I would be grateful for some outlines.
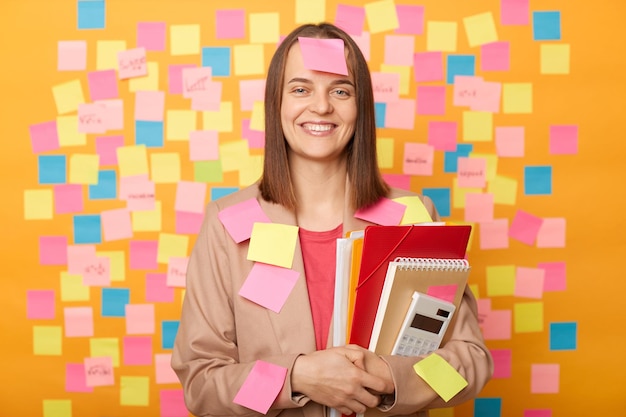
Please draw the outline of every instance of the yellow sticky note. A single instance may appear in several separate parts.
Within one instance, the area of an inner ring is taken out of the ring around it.
[[[326,21],[326,9],[325,0],[296,0],[295,9],[295,23],[302,24],[313,22],[321,22]]]
[[[119,69],[119,65],[118,56],[119,52],[125,51],[127,48],[126,41],[120,40],[100,40],[96,42],[96,66],[97,70]]]
[[[262,44],[249,44],[247,45],[235,45],[233,49],[234,61],[234,69],[235,75],[241,76],[246,75],[260,75],[265,74],[265,68],[264,49]]]
[[[497,175],[487,183],[487,192],[492,194],[494,197],[494,204],[512,205],[516,204],[518,184],[518,179],[507,177],[501,175]]]
[[[419,196],[406,196],[397,198],[392,200],[407,206],[400,224],[404,225],[407,224],[412,224],[429,222],[433,221],[428,211]]]
[[[183,258],[188,256],[188,251],[189,237],[187,236],[165,233],[159,233],[158,244],[157,259],[158,263],[168,264],[171,257]]]
[[[430,409],[429,412],[429,417],[454,417],[454,408],[438,408],[434,409]]]
[[[110,279],[111,282],[121,282],[125,281],[126,266],[125,257],[125,251],[96,251],[96,255],[99,257],[105,257],[109,259]]]
[[[120,177],[124,177],[148,174],[148,161],[146,147],[145,145],[131,145],[117,148],[117,155]]]
[[[119,367],[120,361],[120,357],[119,350],[120,352],[119,339],[117,338],[90,338],[89,343],[90,350],[89,351],[89,357],[111,357],[113,367]]]
[[[492,12],[486,12],[484,13],[478,14],[464,18],[463,20],[468,41],[470,47],[480,46],[484,44],[498,41],[498,37]]]
[[[43,401],[43,417],[72,417],[72,404],[71,400],[45,399]]]
[[[43,189],[39,190],[24,190],[24,219],[27,220],[52,219],[54,211],[53,192],[51,189]]]
[[[393,31],[399,27],[399,23],[395,4],[393,0],[380,0],[367,3],[364,6],[367,21],[370,33],[374,34],[386,31]]]
[[[249,154],[248,142],[245,140],[238,140],[224,143],[219,146],[219,151],[223,172],[236,171],[240,169],[245,164]]]
[[[280,41],[280,35],[279,14],[275,12],[271,12],[269,13],[250,13],[249,16],[250,40],[251,43],[257,43],[261,44],[265,43],[276,44]]]
[[[250,122],[250,126],[249,126],[251,130],[260,131],[265,131],[265,110],[263,101],[255,101],[253,104],[253,108],[251,114]]]
[[[443,400],[447,402],[468,385],[468,382],[447,362],[440,356],[435,353],[432,353],[412,366],[415,371]]]
[[[379,167],[383,169],[389,168],[393,168],[394,160],[394,138],[378,138],[376,144],[377,142],[377,158]]]
[[[499,296],[514,296],[516,275],[516,269],[515,265],[500,265],[496,266],[486,266],[486,277],[487,295],[488,297]]]
[[[160,201],[155,201],[154,210],[140,210],[131,212],[132,230],[137,232],[150,231],[161,231],[162,227],[162,205]]]
[[[71,81],[56,85],[52,87],[52,91],[58,113],[63,114],[78,111],[79,104],[84,104],[85,102],[82,86],[80,80],[76,79]],[[78,130],[78,122],[74,127]]]
[[[149,404],[150,381],[149,377],[137,376],[120,376],[120,405],[125,406],[148,406]]]
[[[458,182],[458,177],[453,178],[452,199],[452,204],[453,208],[458,208],[460,209],[465,208],[466,195],[470,193],[482,193],[482,188],[471,188],[459,187]]]
[[[409,94],[409,90],[410,82],[412,74],[412,67],[408,66],[389,65],[385,64],[380,64],[380,72],[395,73],[399,74],[400,78],[399,94],[404,95]]]
[[[159,66],[157,62],[147,62],[147,75],[141,77],[137,77],[131,78],[128,82],[129,90],[130,92],[145,91],[159,91]]]
[[[474,158],[480,158],[486,160],[486,171],[485,176],[487,181],[491,180],[495,178],[497,174],[498,162],[498,156],[494,154],[489,154],[473,152],[470,152],[469,157]]]
[[[540,74],[570,74],[570,44],[540,44]]]
[[[529,302],[525,303],[514,303],[514,329],[515,333],[542,332],[544,328],[543,306],[543,302]]]
[[[98,184],[99,162],[99,155],[95,154],[73,154],[70,156],[69,167],[69,183],[74,184],[88,184],[93,185]]]
[[[223,174],[221,160],[219,159],[214,161],[196,161],[193,163],[194,169],[194,181],[198,182],[213,183],[218,183],[223,182]]]
[[[151,154],[150,160],[151,166],[151,173],[150,178],[155,184],[164,183],[178,183],[181,179],[181,169],[180,154],[175,152],[168,153],[163,153]]]
[[[457,49],[457,39],[458,25],[456,22],[436,21],[428,21],[426,27],[426,37],[427,41],[426,50],[429,51],[455,52]]]
[[[166,124],[167,128],[166,133],[166,139],[172,141],[188,141],[191,132],[197,130],[197,112],[193,110],[167,110],[166,115]]]
[[[66,271],[62,271],[60,274],[60,288],[61,296],[60,294],[61,301],[88,301],[90,298],[90,287],[83,284],[83,280],[82,275],[76,274],[71,274]]]
[[[172,25],[170,28],[170,54],[174,56],[187,55],[195,55],[200,53],[200,25],[194,24],[188,25]]]
[[[60,356],[62,353],[62,330],[60,326],[33,326],[33,355]]]
[[[203,130],[214,130],[220,132],[233,132],[233,109],[232,102],[221,102],[219,111],[206,111],[202,113],[203,117]]]
[[[246,158],[246,162],[239,168],[239,187],[245,187],[254,183],[260,178],[263,171],[263,167],[264,159],[263,155],[250,155]]]
[[[493,113],[481,111],[463,111],[463,140],[470,142],[485,142],[493,140]]]
[[[74,146],[82,146],[87,144],[87,135],[78,131],[78,115],[67,115],[65,116],[58,116],[56,120],[57,122],[57,131],[59,140],[59,144],[61,147]]]
[[[298,226],[269,223],[254,223],[249,246],[247,259],[260,262],[291,269],[298,235]]]
[[[532,103],[533,99],[532,88],[532,83],[503,83],[502,102],[503,113],[532,113],[533,106]]]

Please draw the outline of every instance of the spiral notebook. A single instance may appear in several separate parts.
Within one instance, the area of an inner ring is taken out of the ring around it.
[[[395,258],[388,266],[370,338],[369,349],[379,354],[391,354],[393,346],[411,302],[414,291],[430,295],[453,303],[457,309],[461,302],[468,278],[470,270],[469,262],[465,259],[406,258]],[[453,327],[454,317],[449,327]]]

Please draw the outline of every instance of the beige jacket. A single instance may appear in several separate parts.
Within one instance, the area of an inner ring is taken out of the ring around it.
[[[281,391],[267,415],[286,417],[323,417],[329,413],[326,407],[301,397],[292,397],[289,374],[297,357],[315,350],[315,339],[300,246],[296,247],[292,268],[301,274],[279,315],[238,295],[239,290],[254,263],[247,260],[248,241],[237,244],[228,234],[216,214],[226,207],[254,198],[258,200],[264,212],[273,223],[296,225],[295,215],[281,206],[264,201],[261,197],[257,185],[249,187],[208,204],[205,219],[191,255],[187,272],[186,293],[172,357],[172,366],[183,384],[187,407],[195,416],[258,416],[258,413],[234,403],[233,399],[256,361],[263,360],[288,369],[287,378]],[[385,410],[385,415],[428,415],[417,411],[430,408],[451,406],[475,397],[491,376],[493,367],[491,356],[484,344],[478,324],[476,302],[468,288],[458,312],[455,326],[447,331],[448,341],[437,353],[449,362],[470,384],[446,404],[412,369],[417,358],[394,356],[384,356],[391,369],[396,388],[395,403]],[[370,223],[354,218],[354,211],[346,210],[343,224],[344,232],[364,229]],[[406,191],[394,189],[389,197],[394,198],[412,194]],[[436,212],[430,200],[425,198],[426,207],[436,217]]]

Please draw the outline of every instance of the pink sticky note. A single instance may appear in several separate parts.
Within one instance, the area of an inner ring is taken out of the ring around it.
[[[385,102],[387,103],[395,101],[399,99],[400,81],[400,74],[396,73],[376,72],[371,72],[372,85],[375,102],[380,103]],[[389,110],[385,113],[388,114]]]
[[[86,69],[87,53],[87,42],[83,40],[77,40],[75,41],[58,41],[57,67],[58,71],[82,71]]]
[[[105,126],[106,130],[122,130],[124,127],[124,102],[120,99],[112,99],[108,100],[102,100],[94,102],[97,104],[103,105],[105,109]]]
[[[156,382],[157,384],[176,383],[180,382],[177,376],[171,367],[171,353],[162,353],[158,354],[155,354],[155,361]]]
[[[494,219],[493,221],[481,222],[479,226],[480,236],[480,249],[503,249],[509,247],[509,230],[508,219]]]
[[[376,203],[368,207],[357,210],[354,217],[381,225],[399,225],[406,210],[406,206],[405,205],[386,198],[382,198]]]
[[[222,82],[216,81],[210,81],[206,83],[205,90],[193,94],[191,98],[191,109],[197,111],[219,111],[220,109],[222,98]]]
[[[132,240],[129,244],[129,265],[130,269],[135,269],[154,270],[158,269],[157,257],[158,249],[158,241],[154,240]]]
[[[428,144],[432,146],[436,150],[456,152],[458,139],[458,133],[457,122],[451,122],[429,121],[428,126]]]
[[[500,111],[501,96],[502,84],[498,82],[488,82],[482,81],[479,85],[478,93],[470,106],[471,111],[482,111],[496,113]]]
[[[203,221],[204,215],[203,213],[193,213],[177,211],[176,210],[175,215],[176,233],[181,234],[188,234],[197,235],[199,232]]]
[[[178,64],[174,65],[170,65],[168,68],[168,74],[169,94],[183,94],[183,77],[182,73],[184,69],[189,68],[194,68],[197,66],[194,64]]]
[[[572,155],[578,153],[578,125],[552,125],[550,128],[550,154],[555,155]]]
[[[495,138],[497,155],[501,157],[524,157],[525,140],[524,138],[525,132],[525,128],[521,125],[516,127],[495,127]]]
[[[140,175],[136,176],[122,177],[120,180],[119,198],[127,203],[127,209],[130,211],[145,211],[154,210],[155,204],[155,186],[154,182],[148,179],[147,175]]]
[[[96,257],[85,263],[82,273],[83,279],[83,285],[105,287],[110,286],[110,258],[106,257]]]
[[[60,148],[56,120],[32,125],[29,126],[32,148],[34,153],[39,153],[51,151],[59,149]]]
[[[257,200],[253,198],[221,210],[218,214],[219,219],[235,242],[239,243],[250,238],[254,223],[271,223],[270,219],[266,216]]]
[[[530,12],[529,5],[529,0],[500,0],[500,17],[502,25],[528,25]]]
[[[347,67],[343,40],[339,39],[329,39],[298,37],[305,68],[312,70],[333,73],[343,75],[348,75],[348,71]]]
[[[144,121],[163,121],[164,119],[165,95],[163,91],[136,91],[135,96],[134,119]]]
[[[528,245],[534,245],[536,241],[539,231],[543,222],[543,219],[519,209],[513,219],[509,231],[509,236],[519,241]]]
[[[126,334],[155,334],[155,308],[154,304],[125,304]]]
[[[144,48],[148,51],[164,51],[166,43],[166,22],[137,22],[137,47]]]
[[[458,286],[457,284],[452,284],[448,285],[433,285],[428,287],[427,291],[427,295],[449,302],[453,302],[455,298]]]
[[[566,218],[544,218],[538,233],[536,245],[540,248],[561,248],[565,247],[566,239]]]
[[[266,83],[265,79],[255,79],[251,80],[239,80],[240,102],[240,109],[243,111],[252,111],[255,102],[264,102],[265,88]]]
[[[444,74],[442,53],[439,51],[434,51],[432,52],[423,52],[415,53],[413,61],[414,71],[414,78],[416,82],[420,82],[439,81],[443,80]]]
[[[490,193],[467,193],[465,196],[465,213],[464,220],[467,222],[488,222],[494,220],[494,196]]]
[[[40,236],[39,241],[39,257],[41,265],[67,265],[67,236]]]
[[[544,281],[544,291],[548,292],[551,291],[566,291],[566,266],[565,262],[544,262],[538,264],[538,268],[542,268],[545,272]]]
[[[170,257],[168,262],[167,277],[167,285],[172,287],[186,288],[186,278],[187,266],[189,261],[189,257]]]
[[[286,368],[270,363],[258,360],[254,365],[243,384],[240,388],[235,397],[233,402],[260,413],[266,414],[282,388],[287,372]]]
[[[102,211],[101,215],[102,227],[105,241],[110,241],[131,238],[133,235],[130,211],[125,208],[120,209],[115,209]]]
[[[166,281],[167,275],[164,273],[148,273],[146,276],[145,300],[148,302],[172,302],[174,299],[174,288],[167,286]]]
[[[146,53],[146,49],[142,47],[132,49],[118,52],[118,74],[120,79],[126,79],[140,77],[148,75],[148,71]]]
[[[53,187],[55,211],[56,214],[79,213],[83,211],[83,188],[81,184],[58,184]]]
[[[88,357],[84,359],[84,363],[86,380],[86,385],[91,387],[98,386],[107,386],[114,385],[113,363],[111,356],[105,357]]]
[[[202,183],[186,181],[179,181],[176,191],[175,204],[175,210],[194,213],[204,213],[205,201],[207,185],[206,183]]]
[[[427,86],[421,85],[417,87],[417,114],[422,115],[441,115],[445,114],[446,104],[446,86]]]
[[[152,365],[152,358],[153,354],[152,343],[152,337],[148,336],[125,336],[123,339],[123,361],[124,365]]]
[[[66,363],[66,379],[65,388],[67,392],[93,392],[93,388],[86,385],[85,367],[83,363]]]
[[[403,163],[403,173],[411,175],[431,176],[433,174],[434,148],[427,144],[407,142],[405,143]]]
[[[100,166],[117,165],[117,148],[124,146],[124,140],[123,136],[103,136],[101,137],[96,137],[96,151],[99,156],[99,162]]]
[[[550,409],[530,409],[524,411],[524,416],[522,417],[552,417],[552,410]]]
[[[245,9],[233,9],[231,10],[217,10],[215,22],[216,28],[216,39],[241,39],[245,38]]]
[[[385,128],[391,128],[413,130],[415,126],[415,108],[416,104],[414,99],[397,99],[397,100],[386,103],[385,122]]]
[[[516,272],[515,286],[514,295],[518,297],[525,297],[539,299],[543,297],[544,279],[545,271],[539,268],[517,267]]]
[[[115,69],[108,70],[92,71],[87,74],[90,96],[91,101],[111,99],[119,97],[116,73]]]
[[[415,42],[415,36],[399,35],[386,35],[384,45],[384,64],[396,66],[411,66],[414,64]]]
[[[360,35],[362,34],[366,16],[364,7],[339,4],[336,10],[336,15],[334,24],[342,29],[350,35]]]
[[[479,298],[475,301],[477,302],[478,318],[479,324],[482,326],[487,316],[491,311],[492,310],[491,305],[491,298]]]
[[[477,97],[483,81],[482,77],[472,76],[462,76],[458,75],[454,77],[453,92],[453,105],[458,106],[465,106],[469,107],[473,104]]]
[[[97,257],[96,254],[96,249],[95,245],[69,245],[67,248],[67,258],[68,272],[71,274],[83,275],[86,266],[90,263],[95,261]]]
[[[200,161],[217,160],[219,157],[219,151],[218,132],[211,130],[205,130],[201,131],[194,131],[190,132],[189,143],[189,156],[191,161]]]
[[[382,175],[384,179],[390,186],[406,190],[411,190],[411,176],[403,174],[388,174],[386,173]]]
[[[492,349],[490,350],[494,363],[494,370],[493,377],[494,379],[511,378],[512,353],[511,349]]]
[[[256,262],[239,291],[239,295],[276,313],[280,313],[283,306],[299,277],[299,272],[290,269],[262,263]]]
[[[212,79],[212,67],[190,67],[182,69],[182,93],[184,98],[191,98],[194,94],[207,91],[209,83]]]
[[[398,27],[395,31],[395,33],[413,35],[422,35],[424,30],[424,6],[412,5],[396,5],[396,14],[398,18]]]
[[[65,337],[93,337],[94,333],[93,311],[93,307],[64,307],[64,327]]]
[[[485,340],[511,340],[511,332],[512,314],[511,310],[491,310],[486,315],[481,327]]]
[[[465,188],[484,188],[486,184],[486,159],[482,158],[464,157],[460,157],[456,160],[458,165],[457,172],[458,186]]]
[[[560,364],[531,364],[531,393],[559,393],[560,368]]]
[[[52,290],[27,290],[27,319],[55,319],[55,292]]]
[[[510,43],[507,41],[499,41],[497,42],[489,43],[481,45],[481,53],[480,51],[481,59],[481,71],[508,71],[510,67]]]
[[[369,32],[364,31],[359,35],[351,35],[351,36],[361,51],[366,61],[370,61],[371,49],[371,36]]]
[[[250,119],[242,119],[242,137],[246,139],[251,149],[263,149],[265,144],[265,136],[264,132],[250,129]]]
[[[104,133],[107,129],[106,123],[107,113],[106,107],[97,103],[84,103],[78,105],[78,131],[82,133]]]
[[[184,397],[184,393],[182,389],[178,389],[176,390],[161,390],[159,396],[159,403],[162,417],[186,417],[190,414],[185,405]]]

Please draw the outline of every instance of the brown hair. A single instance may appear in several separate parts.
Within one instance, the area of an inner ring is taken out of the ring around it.
[[[265,151],[263,172],[259,186],[262,197],[268,201],[282,205],[290,209],[296,209],[297,203],[291,179],[287,154],[287,144],[285,140],[280,117],[285,69],[288,51],[302,37],[333,39],[343,39],[347,52],[347,67],[354,78],[356,95],[357,115],[354,134],[347,146],[347,171],[352,193],[350,200],[355,210],[372,204],[388,194],[390,188],[383,180],[378,167],[376,148],[376,128],[373,92],[368,65],[358,46],[348,34],[332,24],[320,23],[303,25],[295,29],[281,42],[270,63],[265,90]]]

